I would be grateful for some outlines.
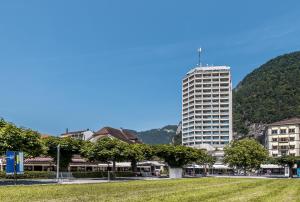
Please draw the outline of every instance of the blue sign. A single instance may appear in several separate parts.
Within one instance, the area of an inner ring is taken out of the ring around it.
[[[7,151],[6,154],[6,174],[9,175],[14,174],[14,164],[15,152],[11,151]]]
[[[16,174],[24,174],[24,157],[23,152],[6,151],[6,174],[9,175],[13,175],[15,172],[16,169]]]
[[[300,168],[297,168],[297,177],[300,177]]]

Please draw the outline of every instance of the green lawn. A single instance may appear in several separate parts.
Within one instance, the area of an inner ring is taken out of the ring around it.
[[[73,201],[141,201],[145,202],[152,201],[271,201],[275,202],[280,201],[300,201],[300,180],[296,179],[250,179],[216,178],[203,178],[199,179],[160,180],[154,181],[141,181],[119,182],[96,184],[66,185],[45,185],[23,186],[12,186],[0,187],[0,201],[62,201],[64,202]]]

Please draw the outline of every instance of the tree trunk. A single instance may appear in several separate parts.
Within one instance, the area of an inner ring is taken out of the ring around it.
[[[247,175],[246,168],[244,168],[244,176],[246,176]]]
[[[112,171],[115,172],[116,170],[116,164],[115,160],[113,160],[113,164]]]
[[[131,166],[132,172],[137,173],[137,162],[134,158],[132,161],[131,159]]]
[[[289,168],[289,178],[293,178],[293,171],[292,173],[293,169],[293,165],[292,168],[290,165]]]
[[[207,176],[207,164],[204,164],[204,176]]]

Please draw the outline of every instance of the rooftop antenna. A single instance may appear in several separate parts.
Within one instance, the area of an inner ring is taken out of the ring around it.
[[[197,49],[198,55],[198,65],[201,67],[202,66],[201,61],[201,56],[202,48],[201,47]]]

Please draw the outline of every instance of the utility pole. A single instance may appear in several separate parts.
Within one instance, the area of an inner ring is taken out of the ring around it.
[[[59,166],[60,162],[59,164],[60,160],[60,144],[58,144],[57,149],[57,163],[56,167],[57,171],[56,176],[58,183],[59,181],[59,168],[60,164]]]

